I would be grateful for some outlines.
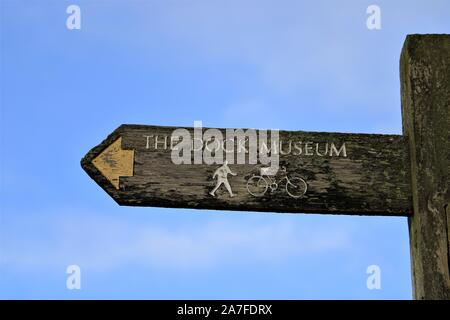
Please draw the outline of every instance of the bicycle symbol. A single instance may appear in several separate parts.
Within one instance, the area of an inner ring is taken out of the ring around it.
[[[286,168],[283,165],[280,170],[283,175],[277,182],[276,178],[264,173],[265,168],[261,168],[261,175],[254,175],[248,179],[247,184],[247,189],[249,193],[253,196],[258,197],[262,197],[267,191],[270,187],[270,193],[272,193],[278,189],[279,184],[285,180],[285,189],[288,195],[293,198],[300,198],[306,193],[307,189],[307,184],[305,180],[298,176],[288,177]]]

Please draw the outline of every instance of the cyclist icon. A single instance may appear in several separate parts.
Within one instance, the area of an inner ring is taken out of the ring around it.
[[[255,197],[261,197],[265,195],[268,190],[272,193],[276,191],[281,183],[285,183],[285,190],[288,195],[293,198],[302,198],[307,191],[308,187],[306,181],[302,178],[298,176],[288,176],[287,172],[286,167],[282,166],[280,172],[281,170],[282,177],[278,179],[271,174],[269,168],[260,168],[260,175],[254,175],[249,178],[247,182],[247,189],[250,194]]]

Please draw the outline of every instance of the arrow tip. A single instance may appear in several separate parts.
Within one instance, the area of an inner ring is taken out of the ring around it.
[[[117,189],[119,189],[119,177],[128,177],[133,176],[134,156],[134,150],[123,150],[121,147],[122,142],[122,138],[119,137],[96,157],[92,161],[93,164],[112,185]]]

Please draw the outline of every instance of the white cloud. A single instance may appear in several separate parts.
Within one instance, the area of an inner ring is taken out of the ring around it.
[[[2,225],[1,258],[2,264],[20,268],[48,268],[71,264],[87,266],[91,269],[104,270],[131,263],[136,263],[158,268],[191,269],[211,268],[220,265],[229,265],[254,261],[274,263],[297,257],[346,250],[351,242],[347,231],[330,226],[317,225],[314,230],[294,224],[291,220],[274,222],[272,218],[264,222],[250,223],[216,219],[208,222],[180,227],[163,224],[139,224],[124,217],[109,217],[105,214],[71,211],[63,211],[58,213],[48,213],[28,215],[15,215],[6,219]]]
[[[275,111],[268,105],[262,101],[248,99],[250,100],[236,101],[236,102],[224,107],[222,110],[223,117],[220,118],[224,123],[228,123],[234,127],[247,127],[263,129],[263,128],[270,129],[280,129],[276,126],[281,126],[282,121],[279,116],[279,113]]]
[[[298,93],[308,87],[327,91],[336,97],[349,95],[353,98],[366,98],[369,92],[364,95],[359,89],[364,83],[362,79],[372,70],[373,46],[367,46],[369,34],[365,28],[365,6],[351,1],[340,2],[338,11],[323,0],[321,5],[304,3],[297,1],[287,1],[282,4],[268,0],[228,1],[191,1],[179,2],[175,5],[160,8],[158,20],[160,24],[160,32],[184,49],[196,51],[208,60],[235,61],[254,66],[263,82],[272,90],[284,93]],[[365,70],[361,70],[361,66],[368,66]],[[141,11],[145,16],[149,11]],[[145,30],[148,24],[143,22]]]

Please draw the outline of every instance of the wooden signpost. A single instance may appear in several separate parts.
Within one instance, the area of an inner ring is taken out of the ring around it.
[[[450,35],[415,35],[407,37],[401,56],[402,109],[404,135],[382,135],[331,133],[292,131],[279,131],[276,139],[262,139],[269,135],[265,130],[214,129],[214,138],[207,134],[212,129],[200,128],[182,128],[136,125],[122,125],[97,146],[88,152],[81,162],[83,168],[119,205],[229,210],[368,215],[409,216],[414,291],[416,299],[450,299],[450,210],[448,206],[450,199]],[[276,157],[278,170],[274,173],[266,170],[272,164],[249,160],[253,151],[260,152],[263,148],[272,157]],[[179,157],[184,151],[181,146],[191,146],[183,162],[174,161],[174,155]],[[206,148],[211,156],[196,162],[198,154],[203,156]],[[180,128],[185,135],[183,139],[173,133]],[[211,158],[220,154],[219,161],[210,163]],[[224,140],[217,140],[217,135],[224,136]],[[256,149],[252,149],[252,142],[256,142]]]
[[[350,214],[407,215],[412,211],[406,147],[403,136],[301,132],[280,132],[278,147],[280,171],[274,176],[261,174],[262,164],[227,164],[234,174],[227,177],[232,193],[232,197],[225,186],[218,188],[213,197],[210,193],[218,183],[213,174],[222,164],[174,164],[171,159],[172,150],[177,146],[170,135],[177,128],[130,125],[122,125],[98,146],[91,150],[82,161],[82,166],[95,181],[116,201],[121,205],[176,207],[231,210],[287,212],[343,213]],[[241,152],[249,151],[247,145],[242,144]],[[188,128],[193,137],[193,128]]]

